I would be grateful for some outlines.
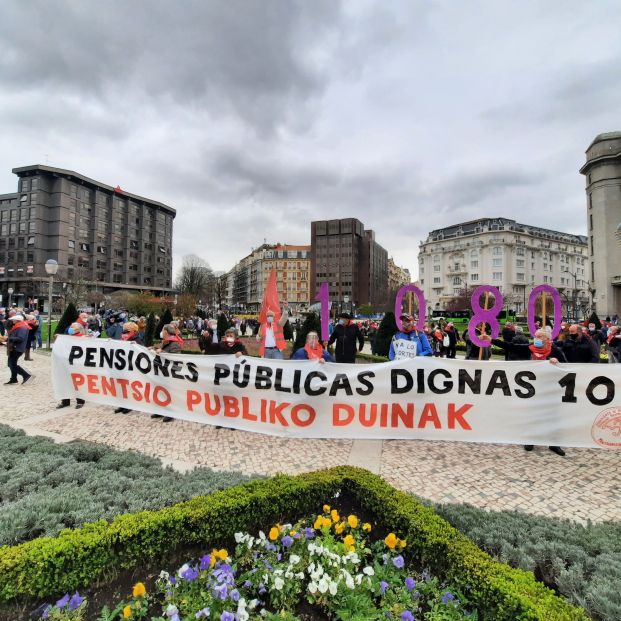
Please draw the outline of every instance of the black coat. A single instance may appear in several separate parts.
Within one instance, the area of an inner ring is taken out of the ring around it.
[[[593,343],[587,336],[581,336],[575,341],[570,338],[555,343],[563,351],[568,363],[600,363],[599,355],[596,351]]]
[[[328,341],[329,345],[336,342],[335,349],[335,356],[336,362],[351,363],[355,363],[356,351],[356,340],[359,344],[359,351],[363,350],[364,342],[364,338],[356,323],[351,323],[346,326],[339,324],[335,327]]]
[[[492,339],[492,344],[510,353],[508,360],[530,360],[532,356],[531,354],[530,345],[528,342],[506,342],[496,339]],[[552,344],[551,352],[548,358],[555,358],[559,360],[559,362],[567,362],[566,357],[561,349],[554,344]]]

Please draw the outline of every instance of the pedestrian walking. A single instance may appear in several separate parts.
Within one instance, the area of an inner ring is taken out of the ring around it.
[[[356,323],[352,321],[351,315],[345,311],[339,314],[338,322],[329,338],[328,345],[329,346],[335,343],[335,354],[336,362],[341,363],[355,363],[356,353],[356,346],[358,343],[358,351],[362,351],[364,344],[364,338]]]
[[[23,377],[22,384],[24,384],[35,376],[22,368],[18,363],[20,357],[25,353],[28,339],[31,328],[26,322],[23,315],[17,313],[9,318],[9,324],[10,328],[7,340],[8,360],[8,364],[11,374],[9,381],[4,383],[7,385],[18,384],[18,376]]]

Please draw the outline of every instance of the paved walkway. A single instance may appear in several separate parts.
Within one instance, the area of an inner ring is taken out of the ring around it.
[[[131,449],[162,458],[163,462],[181,470],[204,466],[219,470],[237,470],[250,474],[298,473],[343,464],[361,466],[378,473],[396,487],[438,502],[467,502],[477,506],[496,510],[509,509],[581,521],[621,520],[621,494],[619,490],[619,473],[621,469],[621,452],[590,449],[569,449],[566,458],[559,457],[543,447],[537,447],[533,453],[525,453],[522,446],[429,441],[307,440],[278,438],[181,421],[164,424],[141,413],[115,415],[110,407],[87,404],[81,411],[70,408],[56,410],[49,377],[51,360],[48,354],[34,354],[34,362],[23,364],[38,376],[26,385],[2,386],[0,422],[23,430],[32,435],[46,435],[62,443],[78,439],[102,443],[121,449]],[[0,370],[0,382],[8,380],[8,369]]]

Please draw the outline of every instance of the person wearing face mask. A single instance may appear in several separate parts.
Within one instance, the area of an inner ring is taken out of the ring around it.
[[[82,337],[86,336],[86,331],[82,323],[75,321],[77,322],[72,323],[67,330],[67,334],[74,337]],[[56,409],[61,409],[70,406],[70,399],[62,399],[60,403],[56,407]],[[80,409],[84,406],[85,400],[76,397],[76,404],[75,408]]]
[[[535,332],[532,345],[525,343],[508,342],[498,339],[491,339],[492,344],[513,354],[516,360],[548,361],[553,364],[558,364],[558,362],[567,362],[563,350],[551,341],[548,331],[543,329],[539,329]],[[548,449],[560,456],[565,456],[565,452],[560,446],[549,446]],[[533,451],[534,445],[524,445],[525,451]],[[489,334],[479,337],[483,340],[490,340]]]
[[[170,324],[165,324],[160,333],[161,347],[153,349],[156,353],[175,354],[182,352],[183,339],[177,335],[177,332],[174,326]],[[162,423],[168,423],[174,420],[172,417],[166,416],[159,414],[151,414],[151,419],[162,419]]]
[[[337,363],[355,363],[356,353],[356,343],[358,343],[358,351],[362,351],[364,344],[364,338],[356,323],[352,321],[351,315],[347,312],[343,312],[339,315],[338,322],[329,338],[328,347],[335,342],[335,357]]]
[[[226,330],[223,338],[219,343],[217,353],[229,355],[233,354],[237,357],[248,355],[245,346],[238,337],[236,328],[231,327]]]
[[[140,345],[145,345],[141,338],[139,334],[139,329],[137,324],[133,322],[126,322],[123,326],[122,340]],[[116,413],[127,414],[132,410],[129,408],[118,407],[113,411]]]
[[[217,329],[217,321],[214,319],[210,319],[203,325],[203,329],[198,340],[199,349],[205,354],[213,353],[211,350],[213,345],[217,345],[219,341],[219,337]]]
[[[106,329],[106,334],[108,338],[115,340],[121,340],[123,332],[123,327],[121,323],[117,321],[117,317],[113,315],[108,318],[108,323]]]
[[[577,324],[571,324],[568,329],[567,339],[561,341],[557,341],[556,344],[563,352],[568,363],[599,363],[599,353],[595,349],[590,338],[582,333],[581,326]]]
[[[328,351],[324,349],[321,343],[317,332],[312,331],[307,334],[305,346],[295,351],[291,358],[294,360],[307,360],[316,361],[320,363],[330,362],[334,362],[334,360]]]
[[[273,309],[268,309],[266,313],[266,322],[260,325],[257,339],[259,342],[259,355],[264,358],[269,359],[284,359],[283,351],[286,349],[286,341],[284,337],[283,328],[288,319],[288,305],[285,301],[283,304],[283,311],[279,319]]]
[[[621,363],[621,332],[619,327],[615,325],[611,325],[608,330],[606,344],[606,349],[608,356],[608,362],[612,364],[617,363]]]
[[[407,340],[416,344],[415,356],[433,356],[433,350],[425,333],[418,330],[414,319],[410,314],[403,314],[399,317],[402,323],[402,330],[396,333],[392,338],[389,351],[389,359],[394,360],[397,356],[394,346],[398,340]]]

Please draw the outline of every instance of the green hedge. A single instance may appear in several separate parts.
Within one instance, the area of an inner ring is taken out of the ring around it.
[[[110,524],[103,522],[87,525],[80,529],[63,531],[57,538],[43,538],[13,547],[0,548],[0,601],[7,602],[15,598],[46,597],[84,587],[122,568],[129,568],[160,557],[184,545],[212,545],[230,540],[235,531],[244,530],[255,532],[257,528],[317,511],[326,502],[332,502],[339,492],[351,495],[360,505],[363,512],[376,518],[380,527],[397,533],[408,541],[407,554],[414,560],[445,576],[447,580],[464,589],[483,614],[482,619],[506,620],[581,621],[588,619],[583,610],[574,607],[537,581],[532,574],[511,568],[494,560],[434,512],[410,496],[394,489],[377,476],[366,471],[350,467],[340,467],[294,477],[280,476],[269,480],[255,481],[158,511],[123,515]]]

